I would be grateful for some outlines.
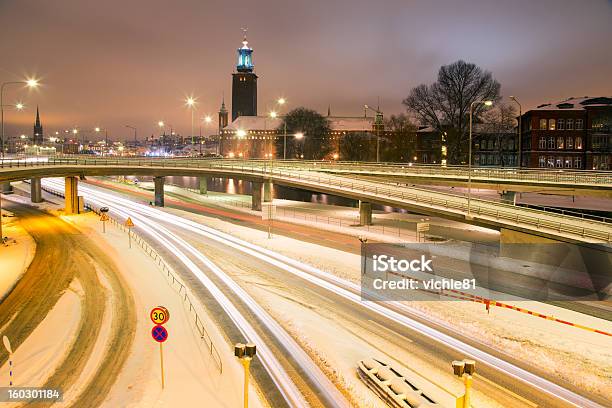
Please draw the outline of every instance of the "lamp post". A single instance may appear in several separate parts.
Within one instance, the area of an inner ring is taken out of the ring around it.
[[[475,361],[473,360],[463,359],[465,360],[459,361],[456,360],[452,362],[453,373],[458,377],[463,379],[464,383],[464,395],[457,400],[456,405],[459,408],[471,408],[471,402],[472,384],[473,380],[472,377],[475,372]]]
[[[104,145],[103,157],[104,155],[105,157],[108,152],[108,131],[107,129],[102,129],[99,127],[95,127],[94,131],[98,134],[103,130],[104,130],[105,134]]]
[[[285,118],[283,121],[283,130],[284,128],[283,135],[283,160],[286,160],[287,140],[287,124]],[[277,101],[277,104],[281,107],[285,105],[287,101],[284,97],[280,97]],[[274,116],[270,115],[274,118],[277,117],[277,116],[276,112],[273,112]]]
[[[522,166],[522,107],[520,103],[515,96],[510,96],[510,100],[511,99],[517,104],[519,108],[518,129],[518,167],[521,168]]]
[[[129,128],[133,130],[134,134],[134,148],[136,148],[137,144],[137,128],[133,126],[129,125],[125,125],[126,128]],[[126,140],[126,147],[127,145],[127,138]]]
[[[376,114],[374,122],[374,126],[376,126],[376,135],[377,139],[376,144],[376,163],[380,162],[380,124],[376,122],[383,116],[382,110],[381,112],[379,108],[375,109],[374,109],[368,105],[364,105],[364,109],[366,110],[368,109],[372,110]]]
[[[251,343],[243,344],[238,342],[235,346],[235,356],[239,359],[243,366],[244,370],[244,393],[243,398],[244,408],[248,408],[248,397],[249,375],[249,369],[251,360],[255,357],[256,353],[256,345]]]
[[[193,97],[188,97],[186,100],[185,104],[190,108],[191,112],[191,131],[192,149],[195,143],[194,140],[194,112],[196,103],[196,99]]]
[[[472,133],[473,115],[473,111],[474,105],[478,104],[482,104],[486,106],[490,106],[494,103],[489,100],[485,101],[482,100],[478,101],[473,101],[470,105],[469,130],[468,165],[468,197],[467,214],[466,218],[471,220],[471,180],[472,158]]]
[[[203,118],[203,122],[207,125],[211,123],[212,123],[212,117],[209,115],[208,115]],[[203,142],[202,140],[202,136],[200,133],[200,156],[202,156],[202,146]]]
[[[5,86],[22,84],[29,88],[35,88],[39,85],[39,81],[36,79],[27,79],[20,81],[13,81],[3,82],[0,86],[0,120],[1,124],[0,143],[1,156],[3,160],[5,153],[4,138],[4,108],[3,95]],[[22,109],[24,104],[18,103],[22,107],[20,108],[17,109]]]

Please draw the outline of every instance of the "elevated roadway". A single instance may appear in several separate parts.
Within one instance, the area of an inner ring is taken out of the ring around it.
[[[271,183],[350,198],[362,202],[380,204],[496,229],[522,233],[532,236],[573,243],[608,243],[612,241],[612,224],[486,200],[476,199],[407,186],[396,186],[347,173],[322,171],[308,168],[313,162],[303,162],[303,168],[288,162],[176,159],[91,159],[76,158],[29,162],[21,161],[4,162],[0,166],[0,183],[9,181],[50,177],[129,175],[157,177],[160,183],[155,184],[163,199],[163,181],[158,178],[168,176],[225,177],[242,179],[259,183]],[[594,173],[587,179],[570,181],[575,175],[569,175],[567,179],[561,172],[556,180],[541,181],[550,185],[561,183],[587,186],[590,182],[604,190],[612,186],[606,173]]]

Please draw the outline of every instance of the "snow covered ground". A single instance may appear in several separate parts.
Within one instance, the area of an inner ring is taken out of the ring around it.
[[[33,258],[36,250],[36,243],[31,237],[19,224],[19,219],[7,210],[2,210],[2,214],[6,215],[2,220],[2,230],[4,237],[8,237],[6,246],[0,247],[0,299],[4,298],[6,295],[27,269]]]
[[[408,302],[408,306],[425,313],[432,319],[492,347],[512,357],[520,356],[520,361],[526,361],[551,375],[575,384],[579,387],[611,398],[610,389],[612,374],[612,350],[610,337],[510,310],[493,307],[489,315],[482,304],[456,301],[432,301],[428,302]],[[267,239],[267,233],[220,220],[167,208],[166,211],[191,219],[314,266],[343,278],[359,283],[360,273],[360,256],[341,251],[276,235],[271,239]],[[518,301],[509,303],[541,313],[608,332],[612,332],[612,322],[536,301]],[[564,369],[569,363],[577,369],[569,371]],[[577,377],[574,372],[581,372]]]

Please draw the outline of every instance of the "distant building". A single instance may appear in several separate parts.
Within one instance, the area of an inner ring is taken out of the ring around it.
[[[478,166],[513,167],[518,167],[518,140],[517,127],[510,126],[506,127],[495,124],[473,124],[472,145],[473,165]]]
[[[572,98],[553,104],[545,104],[527,112],[522,115],[522,151],[524,163],[527,167],[567,168],[595,170],[611,170],[612,124],[612,97],[583,97],[581,98]]]
[[[245,33],[241,48],[238,49],[238,62],[236,68],[236,72],[232,74],[232,121],[236,120],[239,116],[257,116],[257,76],[254,72],[254,67],[252,55],[253,51],[249,46]]]
[[[221,130],[220,141],[220,154],[226,157],[259,158],[276,157],[282,157],[282,152],[276,152],[277,141],[284,138],[283,132],[280,128],[283,122],[279,117],[274,118],[267,116],[241,116]],[[342,138],[348,134],[355,133],[369,133],[374,136],[378,133],[382,139],[388,132],[384,128],[382,117],[378,118],[366,116],[353,117],[327,116],[331,130],[328,136],[331,140],[334,147],[331,155],[338,152],[338,147]],[[287,140],[293,137],[293,135],[288,135]]]
[[[43,128],[40,120],[39,109],[37,105],[37,107],[35,123],[33,127],[33,132],[32,143],[35,145],[42,146],[44,142],[44,137]]]

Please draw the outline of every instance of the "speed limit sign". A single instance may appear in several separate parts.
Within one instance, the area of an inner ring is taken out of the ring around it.
[[[157,325],[162,325],[166,323],[169,319],[169,314],[168,310],[164,307],[163,306],[159,306],[154,308],[153,308],[150,313],[150,317],[153,323]]]

